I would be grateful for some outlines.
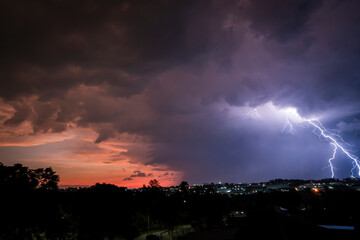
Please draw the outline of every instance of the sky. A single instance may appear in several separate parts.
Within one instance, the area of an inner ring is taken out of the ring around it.
[[[333,145],[314,134],[314,128],[305,123],[304,119],[317,119],[327,128],[341,136],[348,144],[340,143],[354,155],[360,157],[360,3],[356,0],[274,0],[270,1],[262,0],[157,0],[151,1],[53,0],[21,1],[1,0],[0,8],[0,161],[7,165],[19,163],[32,168],[51,167],[61,176],[60,185],[90,185],[101,182],[130,187],[139,187],[156,178],[162,186],[178,185],[183,179],[189,183],[232,182],[256,182],[279,178],[319,179],[332,177],[328,161],[333,152]],[[351,176],[352,161],[343,153],[338,151],[333,161],[335,177],[343,178]],[[288,119],[294,128],[289,132]]]

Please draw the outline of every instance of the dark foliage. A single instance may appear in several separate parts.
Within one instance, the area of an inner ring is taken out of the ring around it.
[[[318,238],[320,233],[330,238],[338,235],[321,232],[315,225],[322,224],[353,225],[358,229],[360,212],[359,204],[360,196],[359,192],[348,190],[327,190],[320,193],[315,193],[311,191],[293,191],[285,192],[277,191],[245,195],[224,195],[216,193],[212,185],[189,188],[187,182],[183,182],[178,186],[179,191],[170,192],[160,186],[157,181],[149,186],[135,191],[109,184],[102,184],[98,183],[88,188],[58,190],[57,184],[60,178],[51,168],[41,169],[30,169],[19,164],[8,166],[0,165],[0,188],[1,194],[0,239],[8,240],[15,239],[74,239],[78,240],[93,239],[133,239],[142,232],[154,229],[163,229],[172,232],[179,224],[191,224],[195,231],[206,233],[212,236],[231,233],[232,229],[240,229],[241,235],[234,235],[234,239],[262,239],[266,238],[281,239],[286,236],[290,239],[311,239]],[[233,217],[235,211],[242,211],[246,213],[246,218]],[[182,239],[203,239],[198,235],[183,236]],[[148,235],[147,239],[158,239],[157,235]],[[297,232],[300,225],[303,231]],[[223,229],[224,233],[218,230]],[[292,236],[296,231],[297,235]]]
[[[155,235],[151,234],[151,235],[146,236],[146,240],[160,240],[160,238]]]

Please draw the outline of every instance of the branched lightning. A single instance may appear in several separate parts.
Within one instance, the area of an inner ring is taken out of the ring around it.
[[[318,136],[320,141],[325,141],[332,145],[333,149],[332,155],[328,158],[329,165],[331,172],[331,177],[334,178],[336,174],[335,173],[335,168],[333,163],[339,151],[346,155],[346,157],[350,159],[352,163],[351,177],[357,176],[355,177],[360,177],[360,159],[351,152],[351,147],[356,147],[348,143],[340,136],[340,131],[336,129],[329,129],[324,126],[317,118],[305,118],[299,115],[296,108],[291,107],[285,108],[279,108],[272,103],[273,102],[269,102],[256,108],[249,112],[248,115],[253,119],[260,119],[265,120],[273,116],[277,121],[280,115],[282,120],[285,115],[285,124],[282,129],[280,133],[287,134],[294,134],[296,129],[295,126],[299,126],[304,128],[311,129],[314,134]]]
[[[300,126],[307,128],[311,127],[314,134],[318,136],[321,141],[326,141],[330,143],[334,147],[332,156],[328,159],[331,171],[331,177],[334,178],[335,176],[333,161],[335,158],[338,150],[342,151],[352,162],[353,166],[351,170],[351,176],[354,177],[354,171],[356,170],[358,171],[356,175],[360,176],[360,163],[359,158],[351,153],[346,147],[347,146],[354,147],[352,145],[344,141],[344,140],[339,134],[339,130],[329,129],[325,128],[319,120],[315,119],[309,119],[301,117],[297,112],[295,108],[279,109],[285,115],[286,121],[281,133],[294,134],[294,130],[293,123],[295,123]]]
[[[290,118],[289,115],[291,112],[290,113],[286,112],[286,122],[281,132],[283,133],[287,133],[294,134],[294,129],[292,124],[289,118]]]
[[[294,132],[292,124],[288,118],[286,119],[286,123],[283,128],[281,132],[283,133],[287,133],[294,134]]]
[[[335,158],[336,151],[338,148],[348,157],[353,161],[352,177],[354,177],[353,175],[353,171],[358,168],[358,174],[360,177],[360,167],[358,158],[350,153],[344,147],[339,144],[339,141],[344,142],[341,137],[339,138],[338,134],[333,135],[325,128],[323,126],[318,120],[311,120],[307,119],[306,121],[311,125],[314,127],[314,133],[315,133],[320,137],[322,137],[329,142],[335,146],[334,149],[333,156],[334,157],[329,160],[331,169],[333,174],[333,166],[331,161]]]

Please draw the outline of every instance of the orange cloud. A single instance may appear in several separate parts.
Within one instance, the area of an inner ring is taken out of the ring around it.
[[[181,173],[173,171],[168,171],[167,166],[154,166],[147,164],[151,159],[149,152],[152,144],[140,141],[135,141],[129,136],[121,136],[109,139],[98,144],[94,143],[97,134],[94,130],[87,128],[71,128],[66,131],[59,133],[21,134],[17,135],[8,128],[1,127],[0,132],[0,149],[7,152],[5,164],[11,164],[18,162],[33,168],[46,167],[51,166],[61,177],[60,185],[92,185],[98,182],[103,182],[130,187],[140,187],[144,184],[147,185],[150,180],[156,178],[159,180],[162,186],[177,185],[181,180]],[[139,177],[134,177],[129,181],[123,181],[128,178],[135,172],[139,172],[144,173]],[[17,127],[17,131],[22,128],[24,132],[32,127],[22,123],[21,128]]]

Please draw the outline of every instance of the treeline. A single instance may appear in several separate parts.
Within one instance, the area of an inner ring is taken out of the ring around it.
[[[70,188],[63,190],[58,188],[59,177],[51,168],[41,169],[30,169],[20,164],[6,166],[0,163],[0,239],[7,240],[18,239],[45,240],[75,240],[133,239],[141,233],[153,229],[163,229],[171,232],[177,225],[190,224],[197,231],[236,227],[233,217],[243,211],[247,217],[241,228],[242,240],[246,235],[253,239],[256,232],[262,240],[262,233],[268,235],[274,230],[273,236],[281,235],[285,228],[278,226],[282,215],[278,212],[284,211],[285,220],[281,224],[288,222],[288,216],[295,216],[303,221],[318,224],[355,225],[357,230],[360,225],[360,192],[354,191],[325,191],[317,194],[312,191],[298,191],[261,193],[239,196],[231,196],[218,194],[211,188],[201,187],[190,190],[187,182],[182,182],[179,186],[180,191],[169,192],[163,191],[158,182],[154,180],[150,182],[148,187],[142,188],[142,191],[135,191],[109,184],[102,184],[98,183],[91,187],[78,189]],[[294,232],[298,229],[295,223]],[[258,232],[258,228],[266,230]]]
[[[78,189],[70,188],[64,190],[58,189],[59,176],[50,168],[42,169],[30,169],[20,164],[16,164],[12,166],[7,166],[0,164],[1,219],[0,228],[0,239],[115,239],[132,239],[142,232],[156,228],[160,229],[173,230],[176,225],[192,223],[205,228],[211,228],[222,225],[222,218],[228,210],[228,197],[210,194],[200,195],[187,193],[187,184],[183,183],[181,192],[176,192],[169,195],[162,191],[158,182],[153,180],[148,187],[141,192],[135,192],[110,184],[98,183],[91,187]]]

